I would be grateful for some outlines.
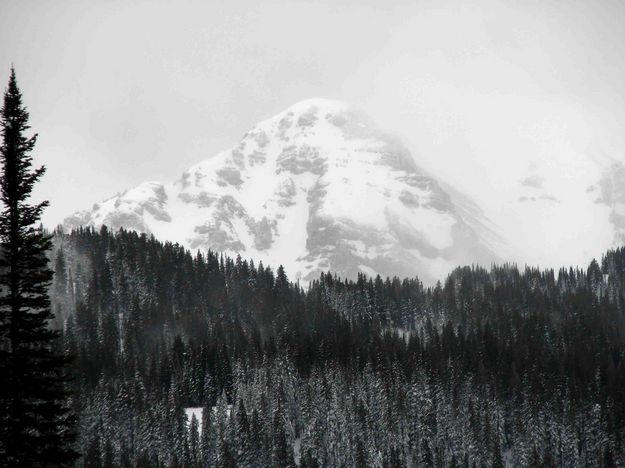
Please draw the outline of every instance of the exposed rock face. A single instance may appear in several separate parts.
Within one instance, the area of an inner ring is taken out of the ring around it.
[[[329,269],[341,276],[354,277],[359,273],[407,276],[417,275],[426,281],[439,278],[456,265],[473,262],[489,262],[495,259],[487,240],[487,231],[478,211],[459,201],[416,165],[410,153],[401,143],[377,130],[366,118],[343,103],[320,99],[301,102],[281,113],[256,125],[234,148],[193,166],[178,181],[168,184],[147,183],[94,206],[92,211],[74,215],[65,221],[66,227],[107,224],[114,229],[123,227],[153,234],[160,239],[177,241],[191,248],[213,249],[285,266],[291,279],[308,280]]]
[[[72,227],[91,225],[105,225],[115,230],[122,228],[136,230],[142,232],[150,232],[147,218],[166,223],[170,223],[172,219],[166,208],[168,197],[163,184],[155,182],[146,182],[135,188],[124,192],[103,202],[94,204],[91,211],[78,212],[65,220],[64,225]]]
[[[619,246],[625,244],[625,165],[621,162],[614,162],[604,173],[598,184],[600,191],[599,197],[597,203],[606,204],[610,209],[609,220],[614,229],[614,245]]]

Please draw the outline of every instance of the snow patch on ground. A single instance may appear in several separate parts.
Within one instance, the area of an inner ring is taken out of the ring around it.
[[[186,417],[187,425],[191,426],[192,420],[195,416],[198,426],[198,431],[201,435],[202,428],[203,408],[201,407],[189,407],[184,409]]]

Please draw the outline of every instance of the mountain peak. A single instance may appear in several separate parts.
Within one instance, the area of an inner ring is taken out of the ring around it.
[[[341,127],[347,124],[357,116],[353,106],[342,101],[323,98],[310,98],[299,101],[275,115],[258,123],[246,136],[252,133],[260,135],[264,134],[268,135],[275,134],[281,140],[291,139],[308,135],[313,131],[316,133],[323,132],[325,127],[325,138],[329,137],[327,131],[329,126]],[[317,137],[318,142],[322,140]]]
[[[397,140],[376,130],[366,117],[342,101],[314,98],[301,101],[255,126],[232,148],[193,166],[179,180],[167,184],[147,183],[94,206],[90,212],[79,213],[66,220],[66,227],[107,224],[114,229],[123,227],[151,233],[164,240],[178,241],[190,248],[211,249],[241,255],[275,265],[283,264],[292,279],[310,280],[323,271],[331,270],[341,276],[354,278],[359,273],[406,276],[417,275],[426,280],[442,276],[458,264],[475,261],[491,261],[494,256],[480,234],[481,221],[466,210],[434,179],[419,169],[408,150]]]
[[[314,108],[327,112],[341,112],[353,106],[343,101],[333,99],[318,97],[313,97],[311,98],[303,99],[290,106],[284,111],[281,113],[286,113],[291,112],[295,114],[306,112]]]

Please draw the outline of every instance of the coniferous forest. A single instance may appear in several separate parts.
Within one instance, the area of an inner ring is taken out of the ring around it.
[[[51,294],[63,351],[73,356],[73,408],[79,420],[76,448],[83,455],[80,466],[137,466],[389,466],[620,466],[625,458],[625,302],[625,249],[610,251],[584,269],[520,270],[514,265],[457,268],[443,283],[427,289],[416,279],[359,278],[348,282],[327,273],[305,289],[288,281],[287,272],[210,252],[193,254],[178,246],[131,232],[102,230],[57,231],[53,256],[55,271]],[[203,408],[200,418],[186,418],[186,408]]]

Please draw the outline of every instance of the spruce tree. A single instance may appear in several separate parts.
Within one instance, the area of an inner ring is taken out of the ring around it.
[[[51,236],[45,233],[39,223],[40,217],[48,202],[31,205],[28,201],[34,185],[45,172],[44,166],[33,170],[31,153],[37,136],[27,137],[29,115],[22,102],[22,97],[12,68],[0,115],[3,142],[0,151],[0,160],[3,172],[0,178],[0,199],[2,203],[0,215],[0,373],[2,380],[0,395],[0,465],[5,466],[59,466],[70,464],[78,455],[71,449],[73,418],[68,412],[65,368],[67,360],[55,351],[59,333],[48,326],[53,317],[48,292],[52,277],[47,255],[52,245]]]

